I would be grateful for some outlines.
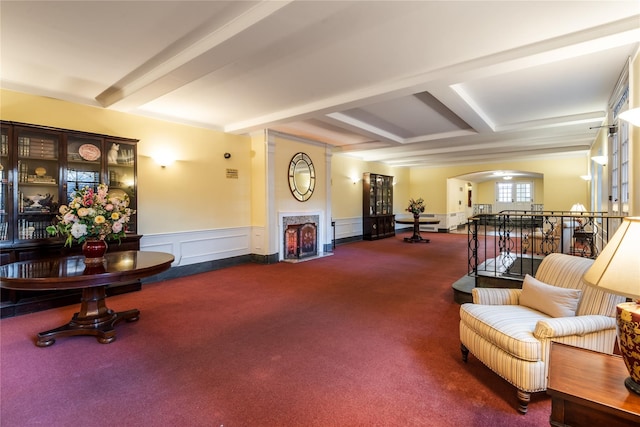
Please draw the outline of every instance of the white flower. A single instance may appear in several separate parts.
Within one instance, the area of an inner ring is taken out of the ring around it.
[[[84,224],[78,223],[74,223],[71,228],[71,233],[73,237],[77,239],[87,234],[87,226]]]

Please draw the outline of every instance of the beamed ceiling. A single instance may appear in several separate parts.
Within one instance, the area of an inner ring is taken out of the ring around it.
[[[586,153],[603,125],[610,96],[640,38],[640,1],[109,1],[1,1],[1,86],[8,89],[243,135],[265,128],[332,145],[337,152],[396,166],[421,167],[545,158]]]

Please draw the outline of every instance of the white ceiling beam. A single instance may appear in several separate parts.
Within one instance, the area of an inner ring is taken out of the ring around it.
[[[160,63],[149,68],[135,70],[115,84],[98,95],[96,99],[103,107],[111,107],[118,103],[119,108],[131,109],[180,87],[188,82],[176,76],[171,76],[176,70],[212,50],[221,44],[275,13],[293,1],[275,1],[263,0],[223,26],[214,30],[210,33],[165,58],[161,58]],[[136,95],[135,99],[126,101]]]

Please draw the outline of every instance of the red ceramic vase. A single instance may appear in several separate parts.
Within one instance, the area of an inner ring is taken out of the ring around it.
[[[634,302],[621,303],[617,307],[617,316],[618,340],[621,353],[623,359],[629,372],[630,376],[626,379],[625,384],[628,389],[640,395],[640,305]]]
[[[107,244],[104,240],[94,239],[86,240],[82,246],[82,252],[85,257],[85,264],[89,265],[93,265],[100,264],[104,261],[104,256],[108,248]]]

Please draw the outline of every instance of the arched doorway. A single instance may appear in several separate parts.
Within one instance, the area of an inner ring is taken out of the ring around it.
[[[543,210],[544,192],[544,175],[537,172],[501,169],[495,170],[478,171],[448,178],[448,207],[451,212],[463,212],[466,217],[481,213],[495,213],[505,210],[519,210],[534,211]]]

